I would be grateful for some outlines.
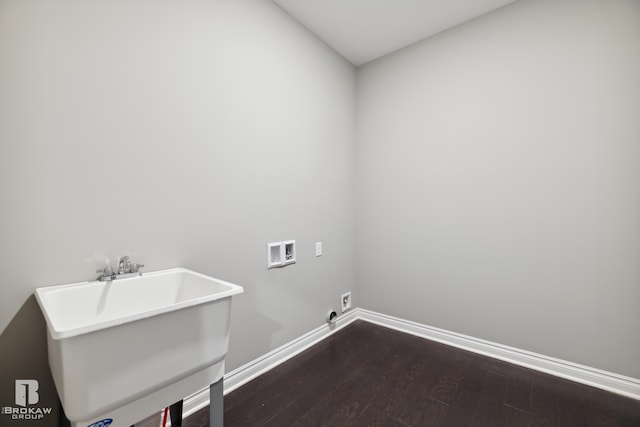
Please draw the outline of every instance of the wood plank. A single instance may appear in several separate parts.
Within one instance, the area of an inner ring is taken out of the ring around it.
[[[588,425],[588,421],[582,405],[583,394],[583,389],[576,384],[564,379],[558,379],[556,382],[556,387],[558,399],[558,407],[557,420],[559,426],[568,427],[583,427]]]
[[[287,425],[303,427],[314,425],[321,421],[320,425],[334,426],[343,425],[355,425],[355,421],[359,413],[358,409],[363,407],[371,398],[373,394],[379,387],[381,382],[379,377],[375,371],[368,369],[363,369],[350,378],[331,390],[319,399],[313,406],[294,422],[289,424],[283,424],[282,419],[274,421],[282,423],[278,425]],[[277,423],[270,423],[277,426]]]
[[[526,374],[520,375],[509,376],[509,379],[504,403],[508,406],[524,412],[529,413],[531,409],[532,389],[532,374],[528,372]]]
[[[454,357],[449,360],[444,369],[433,382],[430,393],[430,397],[434,400],[446,405],[449,405],[453,400],[464,377],[468,360],[460,357],[459,353],[456,353]]]
[[[582,394],[582,403],[588,423],[587,425],[591,427],[601,426],[604,427],[610,427],[623,425],[619,413],[615,411],[611,403],[613,396],[609,393],[595,388],[584,386]]]
[[[557,379],[545,374],[533,375],[532,382],[531,411],[531,427],[560,427],[557,420],[557,415],[558,409],[557,402],[556,387]]]
[[[507,426],[507,415],[503,408],[505,408],[503,403],[505,398],[508,381],[506,376],[489,371],[486,376],[479,397],[476,402],[473,418],[469,421],[471,426],[490,426],[494,427]]]
[[[640,426],[640,411],[637,410],[640,405],[640,401],[625,397],[612,395],[612,396],[609,402],[613,412],[617,414],[618,420],[620,426]]]
[[[396,418],[401,415],[403,409],[404,401],[407,395],[407,389],[410,379],[414,378],[420,370],[424,369],[425,363],[423,354],[419,352],[412,352],[407,359],[398,359],[390,361],[388,368],[380,377],[380,385],[372,395],[370,400],[363,406],[361,411],[357,418],[358,422],[364,425],[378,425],[388,417]]]
[[[440,427],[457,427],[467,425],[474,415],[476,406],[476,402],[480,394],[482,387],[472,382],[462,381],[456,394],[448,409],[440,421]]]
[[[511,427],[528,427],[532,424],[531,418],[531,414],[522,411],[513,407],[508,406],[504,405],[502,409],[504,416],[504,423],[503,425]]]

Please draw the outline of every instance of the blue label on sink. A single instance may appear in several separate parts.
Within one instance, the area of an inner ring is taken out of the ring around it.
[[[86,427],[105,427],[109,426],[112,422],[113,420],[109,418],[108,418],[96,422]]]

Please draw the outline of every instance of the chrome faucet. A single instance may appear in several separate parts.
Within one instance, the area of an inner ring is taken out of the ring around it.
[[[144,264],[131,263],[132,262],[129,256],[124,256],[119,259],[118,264],[118,268],[117,272],[114,272],[114,268],[108,265],[102,269],[98,269],[96,273],[103,273],[98,278],[98,280],[103,281],[109,281],[118,279],[139,276],[143,275],[139,268],[144,267]]]

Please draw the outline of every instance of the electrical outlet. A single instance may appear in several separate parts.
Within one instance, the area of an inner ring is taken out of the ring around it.
[[[341,307],[343,313],[351,308],[351,291],[350,291],[348,292],[347,292],[341,296]]]

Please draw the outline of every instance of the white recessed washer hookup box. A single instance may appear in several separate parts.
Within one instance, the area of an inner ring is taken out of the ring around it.
[[[282,267],[296,262],[296,257],[295,240],[287,240],[289,241],[267,243],[267,268],[269,269],[277,267]]]

